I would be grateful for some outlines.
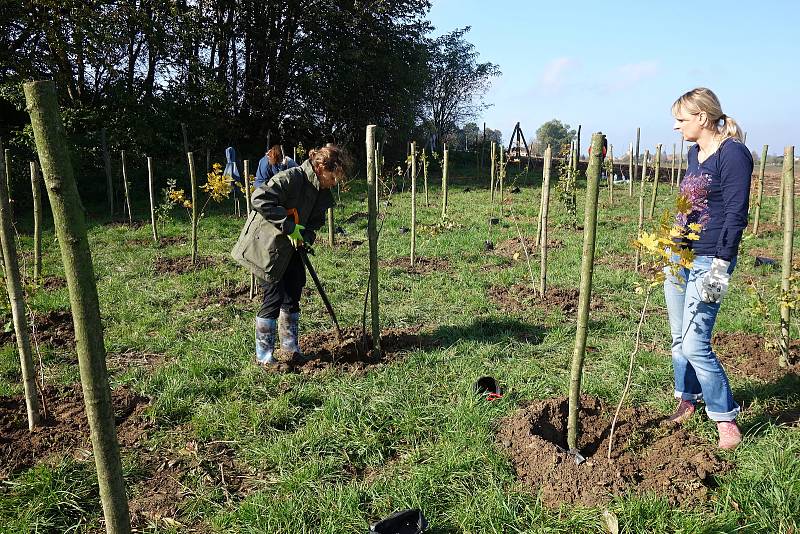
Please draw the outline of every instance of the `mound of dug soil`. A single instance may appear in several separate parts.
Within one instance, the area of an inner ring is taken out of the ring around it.
[[[32,340],[41,345],[46,344],[58,348],[70,348],[75,346],[75,339],[73,319],[71,312],[68,310],[52,310],[45,313],[35,313],[32,329],[29,319],[28,325]],[[13,328],[8,332],[0,332],[0,345],[16,343],[16,336]],[[8,316],[7,320],[12,320]]]
[[[190,256],[183,256],[179,257],[156,257],[154,264],[154,269],[157,274],[181,274],[186,272],[204,269],[212,267],[220,263],[218,258],[207,256],[198,256],[196,263],[192,264]]]
[[[519,238],[508,238],[494,246],[494,251],[496,254],[506,258],[518,260],[525,259],[525,250]],[[525,245],[529,255],[539,254],[538,245],[534,237],[524,237]],[[548,240],[548,250],[560,249],[564,247],[563,240]]]
[[[416,274],[429,274],[435,272],[446,272],[450,271],[450,265],[448,259],[437,257],[416,257],[413,269],[410,264],[410,256],[404,256],[391,259],[380,262],[380,266],[390,268],[399,269],[405,272]]]
[[[39,285],[40,288],[46,291],[52,291],[60,289],[67,287],[67,282],[65,278],[60,276],[52,275],[54,276],[47,276],[42,279]]]
[[[712,345],[723,364],[727,372],[764,381],[770,381],[778,379],[788,374],[798,374],[800,366],[796,364],[787,368],[781,368],[778,364],[778,348],[767,350],[765,338],[761,335],[741,332],[719,332],[713,335]],[[800,354],[800,340],[794,339],[790,341],[790,353],[797,362]]]
[[[6,479],[12,474],[28,467],[53,454],[70,454],[84,458],[91,455],[88,424],[85,414],[81,388],[79,384],[69,386],[45,386],[44,395],[48,412],[44,424],[29,433],[24,396],[0,397],[0,480]],[[112,391],[112,399],[116,418],[118,439],[121,445],[129,445],[137,442],[152,424],[139,416],[150,400],[125,387]]]
[[[642,408],[630,408],[622,410],[616,426],[611,460],[606,459],[613,407],[607,407],[598,399],[586,396],[581,398],[579,449],[588,461],[576,466],[575,458],[562,450],[566,448],[568,402],[567,398],[556,398],[535,402],[501,421],[497,438],[500,449],[509,455],[518,478],[534,492],[540,491],[545,505],[556,507],[564,503],[591,506],[603,505],[612,499],[612,495],[654,493],[668,498],[672,505],[706,499],[716,484],[715,477],[729,470],[731,465],[715,456],[715,444],[707,442],[674,425],[661,423],[664,419]]]
[[[527,310],[534,307],[552,309],[559,308],[566,314],[574,314],[577,310],[579,290],[571,288],[549,287],[546,291],[543,299],[538,296],[538,291],[534,290],[529,284],[516,284],[512,287],[498,286],[493,286],[488,290],[488,294],[492,301],[496,303],[499,309],[508,312],[518,312]],[[590,304],[590,310],[602,309],[603,303],[601,299],[593,295]]]
[[[342,330],[343,340],[339,341],[334,330],[311,333],[301,337],[300,344],[304,354],[302,358],[293,357],[287,361],[285,357],[278,353],[278,359],[283,362],[276,367],[276,371],[310,374],[334,368],[347,372],[359,372],[371,367],[391,362],[400,358],[403,353],[419,348],[436,346],[436,341],[428,334],[421,332],[421,327],[401,328],[389,328],[381,331],[381,343],[382,355],[376,360],[370,355],[372,343],[370,334],[362,337],[361,327],[349,327]]]

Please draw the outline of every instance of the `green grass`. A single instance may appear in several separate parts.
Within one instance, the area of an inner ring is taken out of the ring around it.
[[[189,245],[156,248],[128,242],[149,237],[149,229],[91,225],[90,239],[109,353],[135,351],[165,355],[157,367],[121,369],[112,374],[113,386],[127,384],[154,399],[148,414],[157,424],[147,446],[166,453],[183,448],[186,440],[229,442],[241,467],[255,474],[252,491],[241,500],[220,498],[220,489],[198,477],[182,481],[191,489],[181,520],[217,532],[365,533],[368,523],[404,507],[421,507],[435,533],[478,532],[605,532],[600,509],[564,507],[550,510],[516,481],[509,461],[494,448],[495,423],[527,401],[566,394],[575,332],[574,320],[557,310],[537,308],[516,314],[502,313],[487,296],[488,287],[528,282],[525,261],[508,262],[483,250],[484,239],[500,242],[518,235],[507,206],[500,225],[489,227],[488,218],[499,214],[488,202],[487,179],[477,182],[473,165],[451,170],[448,228],[439,227],[439,177],[431,178],[429,208],[419,196],[417,256],[447,258],[451,270],[421,276],[383,267],[379,275],[382,326],[422,325],[434,333],[438,347],[411,351],[394,363],[356,375],[333,370],[313,376],[268,374],[252,366],[255,305],[195,309],[196,297],[245,283],[248,276],[227,258],[244,220],[231,217],[229,206],[208,215],[200,224],[200,253],[221,259],[215,267],[185,274],[155,275],[152,268],[155,257],[189,255]],[[607,508],[618,517],[622,532],[788,532],[800,525],[800,437],[798,430],[774,425],[768,414],[800,404],[797,381],[766,384],[731,376],[735,397],[748,400],[740,420],[747,434],[741,448],[726,456],[736,467],[720,481],[711,501],[675,509],[658,496],[616,498]],[[633,290],[637,277],[630,270],[638,201],[619,185],[611,207],[602,188],[593,289],[605,304],[591,316],[588,344],[598,350],[587,353],[583,389],[615,404],[623,386],[641,302]],[[0,532],[83,532],[99,525],[100,515],[91,464],[56,458],[17,475],[0,487]],[[644,329],[629,402],[667,414],[673,408],[668,330],[663,295],[655,295]],[[324,229],[320,230],[314,262],[343,325],[360,325],[368,262],[367,244],[352,250],[326,247]],[[565,229],[565,212],[554,193],[549,235],[566,245],[550,252],[549,285],[578,287],[583,233]],[[764,326],[749,314],[744,274],[773,285],[779,274],[753,268],[744,251],[716,330],[764,333]],[[407,255],[411,236],[398,230],[409,225],[410,197],[407,191],[393,195],[378,248],[381,259]],[[528,237],[535,232],[540,176],[520,176],[521,194],[508,194],[521,231]],[[342,223],[349,215],[366,210],[364,184],[354,184],[334,212],[350,239],[365,239],[366,219]],[[78,380],[77,367],[47,346],[43,351],[47,382],[69,383]],[[0,349],[0,395],[20,394],[17,352],[7,346]],[[329,321],[319,297],[311,293],[303,297],[302,331],[329,329]],[[499,378],[508,394],[490,405],[473,397],[471,384],[485,373]],[[67,289],[33,295],[28,305],[38,311],[69,307]],[[45,233],[45,274],[62,274],[58,251],[51,231]],[[765,248],[779,255],[781,238],[777,233],[747,240],[743,246]],[[689,428],[710,441],[716,440],[714,426],[700,417]],[[188,234],[186,221],[178,218],[161,229],[164,236]],[[142,460],[135,451],[123,450],[126,469],[136,474]],[[762,216],[772,223],[777,201],[768,197]],[[659,209],[670,206],[669,186],[660,185]],[[25,220],[20,222],[22,249],[32,247]],[[584,189],[578,191],[581,222]],[[157,524],[148,531],[164,531],[169,525]],[[143,477],[131,476],[135,489]],[[538,256],[532,269],[538,277]]]

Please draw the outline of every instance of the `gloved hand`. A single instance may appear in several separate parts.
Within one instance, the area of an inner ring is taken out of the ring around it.
[[[287,234],[294,247],[297,248],[303,245],[304,239],[301,232],[306,228],[302,225],[296,223],[294,230],[291,234]]]
[[[712,262],[710,269],[703,278],[700,294],[701,299],[707,303],[716,303],[720,302],[728,290],[730,278],[728,271],[731,262],[716,258]]]

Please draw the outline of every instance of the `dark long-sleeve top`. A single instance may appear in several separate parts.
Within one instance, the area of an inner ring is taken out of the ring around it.
[[[730,261],[737,255],[743,232],[748,223],[749,200],[753,162],[752,155],[744,144],[735,138],[728,138],[722,142],[718,150],[700,164],[698,160],[699,146],[696,144],[689,149],[687,168],[681,187],[681,193],[692,199],[705,197],[704,207],[690,215],[689,222],[701,222],[702,228],[698,240],[688,242],[696,255],[711,256]]]

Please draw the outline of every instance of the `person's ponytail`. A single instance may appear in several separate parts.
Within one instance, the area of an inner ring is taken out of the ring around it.
[[[724,114],[720,118],[721,123],[716,127],[723,139],[730,138],[734,138],[740,141],[743,141],[743,133],[737,122],[732,118]]]

